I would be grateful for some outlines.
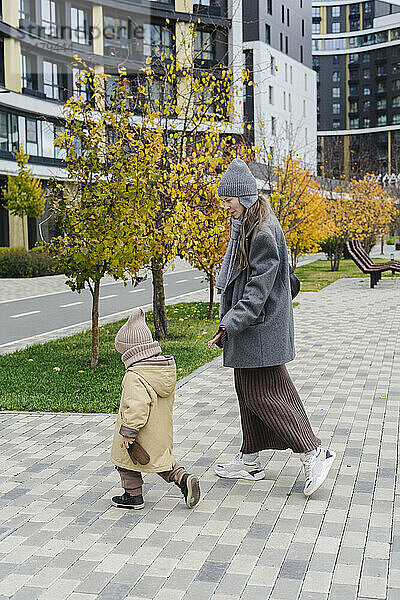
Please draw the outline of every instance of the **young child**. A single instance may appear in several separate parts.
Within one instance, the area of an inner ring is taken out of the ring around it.
[[[145,322],[145,315],[143,309],[135,308],[127,321],[117,333],[115,340],[116,350],[122,354],[122,360],[127,368],[122,384],[122,394],[115,428],[111,454],[111,460],[120,474],[122,486],[125,490],[124,495],[112,497],[112,505],[119,507],[139,510],[145,507],[142,492],[143,479],[141,473],[156,473],[169,483],[174,483],[180,488],[188,508],[192,508],[199,502],[200,496],[199,480],[196,476],[188,473],[183,466],[177,464],[172,452],[173,446],[173,408],[176,379],[176,366],[173,356],[162,356],[158,342],[153,340],[151,333]]]

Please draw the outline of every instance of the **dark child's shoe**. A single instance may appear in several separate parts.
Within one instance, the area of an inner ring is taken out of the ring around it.
[[[125,492],[122,496],[116,496],[112,498],[112,504],[118,508],[122,508],[139,510],[145,507],[144,501],[142,495],[132,496],[129,493]]]
[[[198,504],[201,495],[200,488],[199,480],[197,476],[186,473],[182,477],[181,482],[177,485],[181,490],[188,508],[192,508]]]

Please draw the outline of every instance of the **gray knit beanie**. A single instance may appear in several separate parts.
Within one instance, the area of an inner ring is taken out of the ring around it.
[[[144,359],[159,355],[161,352],[161,348],[157,342],[153,340],[151,332],[146,324],[144,311],[140,308],[134,308],[128,320],[119,330],[116,335],[115,342],[115,349],[122,354],[122,360],[127,368],[133,364]]]
[[[246,163],[241,158],[235,158],[230,164],[228,168],[222,177],[218,187],[218,192],[219,196],[238,197],[240,202],[245,208],[249,208],[254,205],[258,198],[257,182]]]

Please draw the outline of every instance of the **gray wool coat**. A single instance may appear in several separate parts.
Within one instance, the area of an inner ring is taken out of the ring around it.
[[[259,232],[252,231],[246,239],[246,250],[248,258],[248,269],[240,270],[236,264],[233,268],[226,287],[221,296],[220,317],[220,326],[226,328],[226,337],[223,348],[223,365],[227,367],[240,368],[253,368],[280,365],[293,360],[295,356],[293,310],[290,283],[288,252],[284,235],[278,219],[271,213],[264,221]]]

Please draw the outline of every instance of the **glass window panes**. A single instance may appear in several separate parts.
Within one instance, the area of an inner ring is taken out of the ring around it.
[[[105,15],[103,20],[104,24],[104,30],[103,34],[104,38],[104,51],[106,55],[114,55],[119,56],[122,51],[122,56],[126,58],[130,50],[129,29],[129,25],[128,20]]]
[[[155,56],[164,53],[168,54],[172,52],[173,48],[173,38],[171,30],[161,25],[144,24],[143,52],[145,56]]]
[[[356,19],[351,19],[350,22],[350,31],[355,31],[359,30],[359,19],[355,20]]]
[[[358,112],[358,102],[354,101],[352,102],[350,102],[349,112]]]
[[[371,72],[369,68],[364,68],[363,71],[363,79],[370,79],[371,75]]]
[[[334,71],[332,74],[332,81],[335,82],[339,82],[340,80],[340,72],[338,71]]]
[[[340,103],[333,103],[332,106],[332,113],[336,115],[340,114]]]
[[[338,17],[340,17],[341,9],[341,7],[339,6],[334,6],[331,8],[332,16],[333,18]]]
[[[79,99],[85,102],[88,100],[87,87],[85,82],[83,81],[84,75],[78,68],[73,68],[73,95],[75,99]]]
[[[60,98],[59,94],[58,81],[58,65],[47,61],[43,61],[43,81],[44,91],[45,95],[49,98],[58,100]]]
[[[377,93],[385,93],[386,91],[386,87],[385,83],[381,82],[379,82],[377,86]]]
[[[89,40],[88,13],[84,10],[75,7],[71,7],[71,40],[76,43],[83,44],[88,44]]]
[[[359,118],[351,118],[350,121],[350,127],[351,129],[355,129],[359,128]]]
[[[371,93],[371,88],[368,86],[364,86],[363,90],[363,94],[366,95],[370,95]]]
[[[392,67],[392,72],[393,74],[397,74],[400,73],[400,62],[396,63],[394,63]]]
[[[34,119],[26,118],[26,150],[28,154],[36,156],[38,155],[38,122]]]
[[[392,82],[392,90],[395,91],[400,90],[400,79],[397,79]]]
[[[29,21],[34,21],[34,9],[33,5],[32,0],[19,0],[18,4],[19,12],[19,18],[22,19]]]
[[[320,18],[321,14],[320,11],[320,7],[312,7],[312,17],[315,18]]]
[[[392,107],[395,108],[400,108],[400,96],[397,96],[392,98]]]
[[[377,124],[378,126],[382,126],[387,124],[387,116],[385,113],[384,115],[380,115],[377,120]]]
[[[340,26],[340,22],[333,22],[332,25],[332,33],[339,33],[341,30]]]
[[[339,87],[333,87],[332,90],[332,97],[336,98],[340,98],[340,91],[341,91]]]
[[[340,120],[338,119],[333,119],[333,129],[340,129]]]
[[[377,68],[377,75],[380,76],[385,76],[386,74],[386,69],[385,65],[379,65]]]
[[[36,84],[34,70],[34,60],[32,56],[24,55],[26,54],[21,54],[21,82],[22,88],[33,90],[36,89]]]
[[[42,156],[49,158],[55,158],[54,137],[54,124],[50,122],[43,121],[42,126]]]
[[[325,40],[325,50],[337,50],[346,49],[347,43],[345,38],[330,38]]]
[[[369,100],[367,100],[363,102],[363,110],[365,111],[369,111],[371,107],[371,101]]]
[[[369,63],[371,59],[371,57],[370,53],[366,52],[367,53],[363,53],[362,58],[363,58],[363,62],[365,63]]]
[[[53,37],[57,37],[58,33],[58,25],[60,21],[58,12],[59,14],[58,6],[55,0],[41,0],[42,16],[42,25],[44,28],[46,35]]]
[[[371,122],[370,118],[364,118],[363,121],[363,127],[368,128],[370,127],[371,123]]]
[[[392,123],[395,124],[399,124],[400,122],[400,113],[396,114],[395,113],[392,117]]]
[[[320,34],[320,32],[321,28],[320,23],[312,23],[312,34]]]
[[[349,55],[349,62],[352,63],[358,63],[359,59],[359,54],[355,53]]]
[[[8,117],[7,113],[1,112],[0,113],[0,150],[3,151],[8,151],[8,126],[7,128],[8,121]]]
[[[364,2],[363,7],[364,14],[365,13],[371,13],[372,11],[372,3],[370,2]]]
[[[382,98],[384,99],[379,99],[377,102],[377,110],[385,110],[387,106],[387,103],[386,98]]]

